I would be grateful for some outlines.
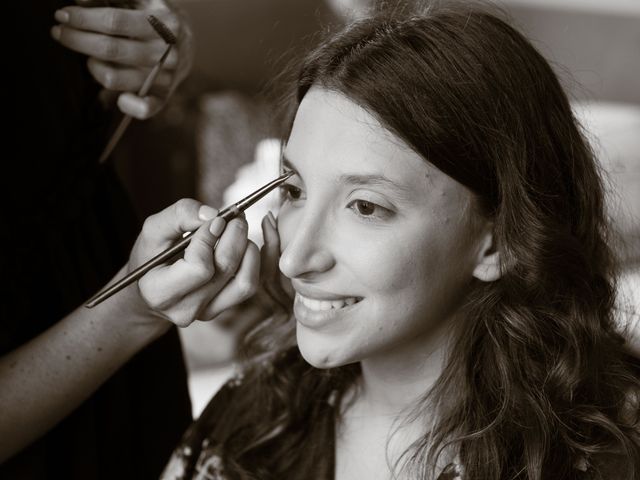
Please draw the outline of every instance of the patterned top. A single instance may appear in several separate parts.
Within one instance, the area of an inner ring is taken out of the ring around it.
[[[250,437],[235,436],[231,447],[229,437],[248,426],[251,431],[266,415],[264,406],[259,402],[248,403],[252,396],[245,394],[253,386],[240,375],[228,381],[212,399],[198,420],[191,425],[171,457],[160,479],[165,480],[273,480],[283,478],[290,480],[333,480],[335,476],[335,428],[337,416],[335,409],[335,395],[330,395],[328,399],[308,400],[315,412],[314,421],[310,422],[303,419],[278,434],[277,443],[289,445],[288,452],[298,448],[305,455],[293,455],[287,465],[286,474],[278,476],[269,473],[268,468],[255,466],[264,463],[264,458],[282,458],[268,448],[259,450],[253,457],[239,459],[231,452],[246,447]],[[587,459],[582,458],[573,463],[577,477],[586,480],[601,478],[622,478],[616,475],[603,477],[597,471],[615,472],[614,463],[603,469],[593,467]],[[444,468],[436,480],[463,480],[463,467],[455,460]]]
[[[187,430],[180,445],[176,448],[159,480],[206,480],[265,479],[270,477],[263,474],[248,474],[226,451],[224,440],[236,424],[225,413],[229,406],[234,404],[246,386],[241,375],[228,381],[209,403],[198,420]],[[334,408],[331,398],[326,403],[326,413],[316,425],[300,427],[308,430],[309,444],[304,446],[306,454],[288,471],[286,478],[292,480],[333,480],[335,465],[335,423]],[[439,476],[437,480],[462,480],[461,468],[452,462]]]

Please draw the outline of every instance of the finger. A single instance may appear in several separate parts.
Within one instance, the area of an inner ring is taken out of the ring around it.
[[[142,98],[130,93],[123,93],[118,98],[117,104],[122,112],[140,120],[145,120],[155,115],[162,109],[166,102],[166,101],[156,96],[147,96]]]
[[[99,33],[87,32],[57,25],[51,28],[51,35],[64,46],[72,50],[101,60],[126,66],[151,68],[155,65],[167,48],[166,44],[160,39],[142,41],[119,37],[113,37]],[[172,49],[164,64],[164,68],[173,69],[178,64],[176,49]]]
[[[191,199],[181,199],[158,213],[150,216],[145,221],[143,225],[141,237],[146,243],[154,246],[146,246],[146,251],[161,250],[171,245],[177,239],[181,238],[185,232],[193,231],[202,225],[205,221],[210,220],[216,216],[218,211],[195,200]]]
[[[106,62],[90,57],[87,62],[88,68],[93,77],[104,87],[110,90],[134,92],[139,90],[151,70],[147,69],[131,68],[123,67],[117,64]],[[171,86],[174,76],[165,70],[161,70],[158,74],[154,81],[154,86],[162,88],[168,91]]]
[[[280,247],[280,238],[277,230],[276,221],[271,212],[263,218],[262,225],[264,244],[261,251],[261,283],[263,288],[270,296],[275,301],[283,308],[287,308],[293,297],[293,293],[288,280],[281,273],[279,269]]]
[[[186,296],[195,293],[190,302],[200,306],[205,303],[206,298],[202,293],[198,294],[197,290],[211,281],[215,273],[213,254],[216,243],[225,226],[224,219],[217,217],[213,221],[207,222],[200,226],[191,238],[182,258],[172,264],[159,266],[149,272],[140,280],[139,285],[141,293],[149,305],[158,310],[166,310],[178,303]],[[197,306],[196,311],[201,308]]]
[[[54,18],[63,25],[79,30],[115,36],[128,37],[134,39],[154,39],[160,36],[148,21],[147,17],[152,14],[165,24],[177,38],[180,31],[179,19],[168,11],[156,10],[151,11],[117,8],[89,8],[77,6],[69,6],[55,11]]]
[[[210,222],[199,228],[197,232],[193,235],[189,244],[184,253],[184,261],[192,266],[214,270],[214,249],[225,228],[226,224],[225,220],[220,217],[216,217]]]
[[[259,249],[253,242],[249,241],[241,262],[235,275],[224,287],[224,288],[215,294],[210,302],[199,314],[199,318],[203,320],[208,320],[213,318],[225,310],[240,304],[254,295],[258,287],[260,267],[260,256]]]
[[[247,247],[248,237],[247,239],[248,229],[247,220],[243,217],[237,217],[229,222],[217,245],[214,256],[216,275],[221,277],[228,281],[231,277],[235,275]]]

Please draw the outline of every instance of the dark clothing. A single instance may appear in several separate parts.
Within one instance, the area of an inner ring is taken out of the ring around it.
[[[10,61],[9,113],[4,113],[11,127],[6,146],[1,188],[3,215],[1,270],[5,280],[0,303],[0,355],[6,354],[41,333],[79,306],[111,279],[124,264],[140,227],[127,196],[111,166],[99,167],[96,160],[107,141],[113,111],[103,108],[98,98],[100,87],[87,72],[86,57],[67,50],[52,39],[49,32],[55,23],[53,14],[65,1],[13,2],[10,24],[17,30],[11,37],[20,44],[11,46],[20,56]],[[54,428],[0,467],[0,478],[32,479],[157,478],[173,448],[191,419],[185,369],[177,332],[173,330],[137,355],[106,382],[97,392]]]
[[[300,452],[292,452],[285,475],[275,475],[251,464],[251,456],[243,461],[235,457],[228,445],[230,436],[245,427],[247,417],[251,418],[252,427],[266,417],[265,402],[247,402],[245,396],[249,396],[254,385],[237,376],[226,383],[210,402],[197,421],[190,427],[168,463],[160,480],[247,480],[251,479],[270,480],[285,478],[289,480],[333,480],[335,476],[336,418],[334,394],[325,399],[310,400],[320,404],[313,408],[316,413],[314,421],[299,421],[292,427],[288,427],[276,438],[278,443],[289,443],[291,436],[303,432],[303,440],[295,444]],[[461,480],[459,467],[453,462],[438,476],[438,480]],[[236,416],[229,411],[237,413],[237,405],[244,405],[251,408],[250,415],[246,416],[241,412]],[[272,455],[267,446],[259,455]],[[239,443],[248,444],[248,439]]]
[[[240,400],[236,396],[245,394],[249,385],[242,385],[241,379],[231,379],[212,399],[197,421],[187,431],[182,442],[175,451],[160,480],[179,480],[196,479],[219,480],[254,479],[269,480],[278,478],[264,473],[249,477],[245,470],[248,466],[239,467],[235,459],[226,453],[225,442],[228,437],[237,427],[237,419],[228,415],[229,406]],[[332,480],[334,476],[334,420],[333,407],[328,403],[324,413],[313,425],[300,425],[308,434],[306,445],[310,446],[305,451],[305,455],[298,456],[299,460],[287,471],[286,480]],[[256,409],[260,410],[260,405],[255,405]]]

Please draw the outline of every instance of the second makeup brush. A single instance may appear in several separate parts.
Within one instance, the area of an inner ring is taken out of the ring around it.
[[[169,54],[173,46],[178,40],[168,27],[155,16],[149,15],[147,20],[158,34],[165,42],[168,45],[163,54],[146,78],[137,94],[140,98],[147,95]],[[129,115],[124,115],[108,142],[99,159],[99,163],[104,163],[110,155],[133,118]]]

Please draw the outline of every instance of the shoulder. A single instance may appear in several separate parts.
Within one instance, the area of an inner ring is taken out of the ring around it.
[[[224,461],[222,445],[228,433],[233,427],[236,419],[229,411],[231,406],[237,404],[238,396],[242,394],[242,389],[245,385],[244,376],[241,372],[228,380],[212,398],[198,419],[192,423],[185,433],[169,460],[159,480],[181,480],[191,478],[196,473],[208,472],[209,478],[224,479],[223,470]]]

